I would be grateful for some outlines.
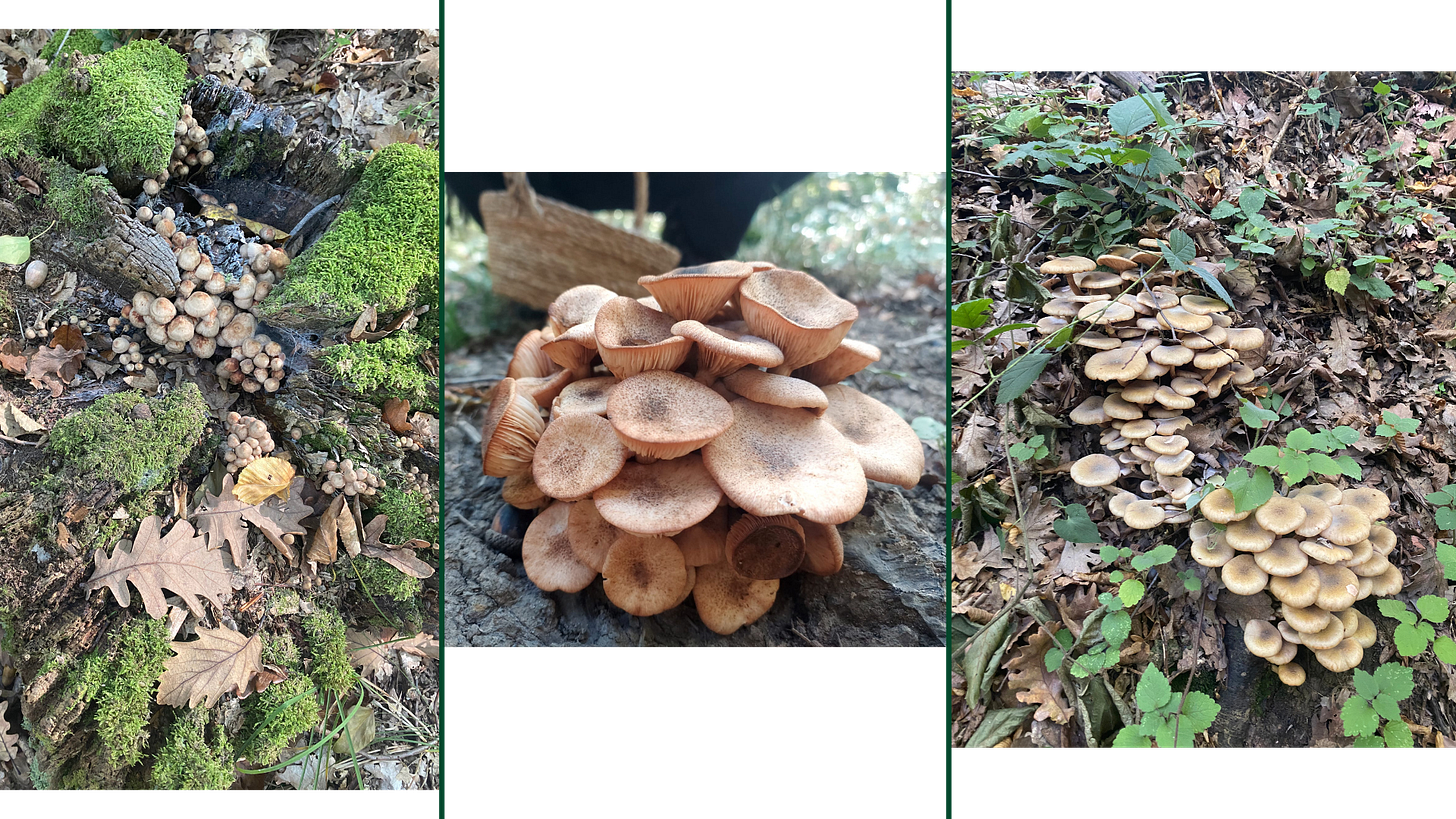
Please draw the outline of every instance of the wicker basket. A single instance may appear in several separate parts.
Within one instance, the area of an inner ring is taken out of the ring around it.
[[[598,284],[624,296],[639,298],[650,294],[636,282],[640,276],[662,274],[678,266],[681,253],[673,247],[607,225],[581,209],[534,194],[522,174],[507,174],[508,190],[482,192],[479,203],[488,243],[488,261],[495,294],[543,310],[563,291],[582,284]],[[645,210],[645,201],[638,202],[638,212]],[[639,199],[646,190],[639,184]]]

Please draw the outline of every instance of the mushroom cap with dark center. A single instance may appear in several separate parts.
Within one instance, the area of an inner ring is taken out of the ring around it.
[[[561,500],[575,501],[588,496],[615,478],[627,460],[629,452],[618,437],[611,422],[599,415],[582,413],[563,416],[548,425],[537,443],[531,471],[538,487],[548,495]]]
[[[562,389],[552,404],[552,421],[567,414],[587,413],[603,416],[607,415],[607,405],[609,397],[619,380],[613,376],[604,376],[583,379],[572,382]]]
[[[783,363],[783,354],[775,345],[764,339],[691,320],[684,320],[672,325],[671,330],[674,334],[687,338],[696,344],[698,354],[696,380],[706,383],[745,367],[777,367]]]
[[[1304,609],[1315,605],[1321,585],[1320,576],[1313,568],[1307,566],[1306,569],[1291,577],[1272,576],[1269,583],[1269,589],[1276,599],[1295,608]]]
[[[1355,640],[1346,638],[1333,648],[1314,651],[1316,658],[1326,669],[1339,673],[1347,671],[1358,666],[1363,658],[1363,649]]]
[[[1219,536],[1207,538],[1201,541],[1195,541],[1190,548],[1191,555],[1196,562],[1203,566],[1213,568],[1222,567],[1236,556],[1235,552],[1226,542],[1220,532]]]
[[[598,285],[588,284],[570,288],[559,295],[548,307],[548,317],[555,334],[559,334],[578,324],[591,321],[603,305],[618,295],[614,292]]]
[[[1225,536],[1230,546],[1238,551],[1247,552],[1261,552],[1271,547],[1275,538],[1273,533],[1265,529],[1253,518],[1246,518],[1241,520],[1229,523],[1225,531]]]
[[[630,298],[617,296],[602,305],[595,318],[595,335],[601,360],[613,374],[622,379],[647,371],[671,371],[682,365],[693,348],[693,342],[672,332],[673,319],[664,313],[651,309]]]
[[[1292,662],[1276,666],[1276,673],[1281,682],[1288,686],[1295,687],[1301,686],[1307,680],[1307,675],[1305,669],[1297,663]]]
[[[1244,519],[1248,516],[1249,512],[1236,512],[1236,505],[1234,497],[1231,491],[1223,487],[1218,487],[1207,494],[1199,503],[1199,510],[1205,518],[1214,523],[1225,524]]]
[[[1281,607],[1281,613],[1290,626],[1302,634],[1316,633],[1322,630],[1330,623],[1331,613],[1315,606],[1305,607],[1297,607],[1285,601]]]
[[[1137,500],[1127,505],[1123,517],[1128,526],[1134,529],[1152,529],[1163,524],[1166,517],[1163,507],[1148,500]]]
[[[522,558],[526,574],[536,586],[545,591],[578,592],[587,587],[597,575],[596,571],[580,562],[574,554],[568,534],[568,518],[572,504],[557,501],[550,506],[533,520],[525,534],[522,547]]]
[[[603,566],[603,588],[611,602],[628,613],[644,617],[661,613],[676,604],[687,581],[686,564],[680,551],[672,539],[667,537],[643,537],[623,532],[611,546]]]
[[[820,523],[835,524],[850,521],[863,506],[867,491],[865,474],[853,445],[823,418],[817,418],[806,411],[761,405],[742,398],[732,401],[733,422],[728,430],[702,447],[703,464],[733,503],[751,514],[766,517],[783,514],[794,514]]]
[[[725,544],[725,553],[728,565],[736,572],[745,577],[758,580],[780,579],[794,573],[803,562],[805,538],[804,531],[796,519],[789,514],[764,518],[752,515],[744,515],[730,528]]]
[[[1372,521],[1379,520],[1389,516],[1391,509],[1390,501],[1387,495],[1378,489],[1371,487],[1357,487],[1343,491],[1341,505],[1352,506],[1361,510]]]
[[[1121,347],[1116,349],[1097,353],[1087,359],[1085,374],[1093,380],[1110,381],[1129,381],[1135,379],[1145,371],[1148,365],[1148,359],[1140,347]]]
[[[504,378],[496,387],[482,427],[482,466],[484,474],[495,477],[508,477],[529,472],[535,446],[546,425],[539,415],[537,405],[531,397],[518,390],[516,379]]]
[[[626,378],[616,385],[608,400],[607,413],[611,423],[625,446],[637,454],[659,459],[674,459],[690,453],[722,434],[733,422],[733,414],[725,400],[710,388],[681,374],[662,370],[652,370]]]
[[[592,496],[599,514],[610,523],[627,532],[643,535],[675,534],[707,518],[718,505],[723,493],[704,467],[702,456],[694,454],[681,458],[644,464],[629,461],[612,481],[594,492]]]
[[[829,404],[824,417],[849,443],[860,463],[866,478],[893,484],[912,489],[917,485],[924,471],[923,446],[917,434],[894,410],[877,400],[845,385],[837,384],[823,387],[822,392]]]
[[[1352,570],[1342,567],[1316,564],[1312,567],[1320,574],[1321,588],[1316,602],[1319,607],[1329,611],[1342,611],[1353,605],[1358,598],[1359,579]]]
[[[794,377],[769,373],[754,367],[744,367],[721,377],[728,389],[738,395],[758,403],[784,407],[806,409],[817,415],[822,415],[828,406],[828,399],[824,391],[814,384]]]
[[[1271,576],[1292,577],[1304,571],[1309,564],[1309,558],[1300,548],[1298,539],[1280,538],[1275,540],[1270,549],[1255,554],[1255,563]]]
[[[862,370],[869,365],[880,361],[881,351],[875,345],[845,337],[836,348],[824,358],[794,370],[793,375],[817,385],[822,386],[839,382]]]
[[[1341,503],[1343,493],[1340,488],[1329,484],[1311,484],[1302,487],[1296,492],[1296,496],[1311,495],[1320,499],[1328,506],[1335,506]]]
[[[1368,538],[1371,531],[1371,518],[1357,507],[1340,504],[1331,508],[1332,520],[1321,533],[1324,538],[1338,546],[1349,546]]]
[[[1256,594],[1265,588],[1270,576],[1256,565],[1251,554],[1239,554],[1221,568],[1221,577],[1226,587],[1235,594],[1246,595]]]
[[[591,497],[571,504],[568,522],[568,537],[573,552],[579,562],[592,568],[595,572],[600,573],[610,547],[622,533],[619,529],[602,518]]]
[[[720,505],[703,520],[681,531],[674,539],[682,552],[688,565],[695,567],[721,562],[724,558],[724,553],[728,530],[728,506]]]
[[[676,319],[705,322],[712,318],[738,289],[742,281],[753,273],[754,268],[748,264],[731,260],[675,269],[665,274],[638,277],[637,282],[652,294],[664,312]]]
[[[1303,538],[1308,538],[1316,536],[1331,522],[1332,517],[1330,507],[1322,500],[1314,495],[1302,495],[1298,494],[1292,498],[1305,509],[1305,517],[1298,527],[1294,530],[1295,534]]]
[[[1244,642],[1250,653],[1263,658],[1267,658],[1276,655],[1283,647],[1284,641],[1277,629],[1269,621],[1255,620],[1247,623],[1244,630]]]
[[[1275,495],[1258,508],[1255,512],[1255,519],[1261,527],[1277,535],[1285,535],[1295,531],[1304,520],[1306,513],[1303,506],[1295,500]]]
[[[784,354],[783,367],[790,371],[827,357],[840,343],[858,316],[858,309],[851,303],[837,296],[812,276],[799,271],[774,269],[754,273],[742,282],[738,300],[745,321],[753,334],[774,343]]]
[[[1091,259],[1080,256],[1067,256],[1065,257],[1055,257],[1047,260],[1039,268],[1039,272],[1045,276],[1067,276],[1096,269],[1097,263]]]
[[[1301,635],[1302,644],[1313,650],[1329,649],[1339,644],[1344,638],[1344,627],[1339,617],[1332,616],[1326,626],[1318,631],[1303,633]]]
[[[1070,473],[1075,483],[1085,487],[1099,487],[1111,485],[1117,481],[1121,473],[1121,467],[1113,457],[1102,454],[1092,454],[1083,457],[1072,464]]]
[[[545,341],[540,330],[533,329],[522,337],[516,346],[513,357],[508,367],[506,375],[512,378],[549,376],[561,367],[541,350]]]
[[[779,586],[779,580],[752,580],[738,574],[725,562],[698,567],[693,593],[695,607],[704,625],[715,633],[727,636],[756,621],[772,608]]]

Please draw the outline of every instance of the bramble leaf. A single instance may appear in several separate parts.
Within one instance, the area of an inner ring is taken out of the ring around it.
[[[1414,742],[1412,733],[1408,725],[1402,719],[1397,719],[1387,722],[1382,731],[1386,746],[1392,748],[1414,748]]]
[[[1405,604],[1398,600],[1386,598],[1377,601],[1377,606],[1381,614],[1409,625],[1414,625],[1417,621],[1416,615],[1409,611]]]
[[[1393,636],[1398,652],[1404,657],[1414,657],[1426,650],[1429,641],[1412,625],[1403,623],[1394,630]]]

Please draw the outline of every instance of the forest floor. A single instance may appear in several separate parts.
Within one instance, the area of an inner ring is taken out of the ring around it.
[[[956,74],[952,80],[952,321],[964,345],[952,354],[954,523],[951,559],[953,746],[1041,747],[1109,746],[1122,728],[1195,701],[1218,703],[1194,718],[1197,746],[1312,747],[1372,742],[1449,748],[1456,725],[1456,675],[1446,611],[1456,567],[1438,537],[1449,528],[1451,465],[1456,462],[1456,409],[1446,391],[1456,360],[1456,273],[1451,266],[1456,210],[1456,104],[1449,75],[1268,73],[1109,74]],[[1052,256],[1088,256],[1147,238],[1160,238],[1196,269],[1182,283],[1205,295],[1232,299],[1234,326],[1261,328],[1266,342],[1239,359],[1258,374],[1249,384],[1197,399],[1186,435],[1197,457],[1185,476],[1210,488],[1239,468],[1262,472],[1243,457],[1262,445],[1282,465],[1301,454],[1304,432],[1342,435],[1329,454],[1348,457],[1330,478],[1286,472],[1283,490],[1314,481],[1378,488],[1390,498],[1396,546],[1387,558],[1405,579],[1399,596],[1357,603],[1379,635],[1354,672],[1329,673],[1299,648],[1309,679],[1297,689],[1280,684],[1271,665],[1247,652],[1242,629],[1251,621],[1279,619],[1267,595],[1238,596],[1224,588],[1219,572],[1190,560],[1188,522],[1135,530],[1108,512],[1105,493],[1072,482],[1069,465],[1102,449],[1096,428],[1068,423],[1068,412],[1106,387],[1082,374],[1090,348],[1045,346],[1036,328],[1055,283],[1037,269]],[[1377,695],[1361,681],[1408,675],[1414,684],[1379,705],[1385,728],[1350,718]],[[1091,618],[1120,609],[1131,615],[1126,634],[1098,633]],[[1171,681],[1172,701],[1151,691]],[[1085,671],[1073,656],[1097,658]]]

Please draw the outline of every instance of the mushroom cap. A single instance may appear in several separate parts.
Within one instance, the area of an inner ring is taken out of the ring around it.
[[[1357,666],[1363,658],[1363,649],[1354,639],[1343,639],[1335,648],[1314,651],[1316,658],[1326,669],[1337,673],[1347,671]]]
[[[1292,577],[1272,576],[1269,583],[1269,589],[1276,599],[1289,606],[1299,609],[1305,609],[1315,605],[1321,586],[1320,575],[1309,566],[1305,570]]]
[[[1264,333],[1258,328],[1253,327],[1241,328],[1231,328],[1227,329],[1227,338],[1224,344],[1230,349],[1237,351],[1253,350],[1262,347],[1264,343]]]
[[[913,489],[919,482],[924,470],[923,446],[917,434],[894,410],[876,399],[845,385],[825,385],[822,392],[829,404],[823,418],[839,432],[850,445],[859,461],[866,478]],[[751,395],[739,393],[752,400]],[[730,383],[730,389],[738,390]]]
[[[1151,435],[1146,438],[1144,445],[1158,454],[1164,456],[1176,456],[1187,450],[1190,442],[1188,438],[1178,435]],[[1125,430],[1123,435],[1127,435]]]
[[[611,422],[599,415],[579,413],[562,416],[546,426],[536,444],[531,471],[537,486],[548,495],[561,500],[574,501],[587,497],[614,479],[621,471],[630,453],[618,437]]]
[[[251,312],[243,311],[235,314],[226,324],[216,337],[218,345],[229,348],[238,346],[255,335],[256,331],[256,318]],[[221,308],[219,313],[221,317]]]
[[[1358,610],[1352,609],[1355,613],[1357,623],[1355,629],[1346,635],[1355,640],[1362,648],[1371,648],[1377,640],[1377,631],[1372,620]]]
[[[1391,565],[1384,573],[1372,579],[1372,594],[1379,596],[1389,596],[1399,593],[1403,587],[1403,575],[1395,565]]]
[[[742,281],[738,301],[744,320],[754,335],[767,339],[783,351],[785,368],[790,371],[827,357],[838,346],[858,316],[858,309],[851,303],[837,296],[818,280],[800,271],[772,269],[754,273]]]
[[[1117,481],[1121,474],[1121,467],[1113,457],[1102,454],[1090,454],[1073,463],[1070,470],[1071,478],[1078,484],[1085,487],[1098,487],[1111,485]]]
[[[1312,540],[1306,540],[1300,542],[1300,548],[1310,557],[1322,563],[1329,564],[1339,563],[1352,557],[1354,552],[1346,547],[1330,545],[1324,542]]]
[[[1356,571],[1357,576],[1368,576],[1357,569],[1368,566],[1380,566],[1373,574],[1380,573],[1388,563],[1388,559],[1384,556],[1375,555],[1372,542],[1368,539],[1349,547],[1341,547],[1351,550],[1352,556],[1341,564]],[[1378,562],[1371,561],[1378,558]]]
[[[550,405],[563,389],[572,382],[573,374],[571,370],[559,370],[550,376],[535,378],[524,378],[517,379],[518,390],[529,394],[538,407],[544,407]]]
[[[1275,625],[1287,644],[1301,645],[1303,641],[1302,635],[1287,622],[1287,621],[1281,620]]]
[[[1343,494],[1339,487],[1328,484],[1311,484],[1302,487],[1296,492],[1296,496],[1312,495],[1323,501],[1329,506],[1340,505]]]
[[[1386,494],[1379,490],[1372,487],[1356,487],[1343,491],[1341,505],[1354,507],[1360,509],[1371,521],[1378,520],[1388,517],[1391,512],[1390,500]]]
[[[1236,503],[1231,491],[1224,487],[1218,487],[1207,494],[1199,503],[1199,510],[1207,520],[1220,524],[1228,524],[1232,522],[1245,519],[1250,512],[1236,512]]]
[[[1097,267],[1097,263],[1091,259],[1080,256],[1068,256],[1064,257],[1055,257],[1047,260],[1039,268],[1039,272],[1045,276],[1064,276],[1093,270]]]
[[[754,272],[753,266],[739,261],[719,261],[697,266],[678,268],[663,274],[638,277],[637,282],[656,299],[662,311],[677,319],[705,322],[712,318],[738,289],[742,281]]]
[[[725,544],[725,554],[728,565],[741,576],[758,580],[780,579],[794,573],[803,561],[805,550],[805,534],[797,519],[790,515],[763,517],[743,515],[729,530]]]
[[[1222,567],[1235,557],[1236,553],[1232,548],[1228,546],[1221,533],[1217,535],[1201,540],[1195,540],[1190,549],[1191,555],[1196,562],[1206,567],[1215,568]]]
[[[1281,682],[1288,686],[1295,687],[1301,686],[1306,680],[1307,675],[1304,668],[1297,663],[1291,662],[1276,667],[1276,673]]]
[[[687,581],[687,568],[682,554],[672,539],[667,537],[645,537],[623,532],[609,549],[602,571],[604,591],[611,602],[628,613],[638,616],[651,616],[667,610],[676,604]]]
[[[619,380],[614,375],[576,380],[565,386],[552,403],[552,420],[571,414],[585,413],[606,416],[609,397]]]
[[[874,345],[845,337],[836,348],[824,358],[793,371],[794,376],[820,386],[837,383],[862,370],[869,365],[880,360],[882,351]]]
[[[1247,552],[1261,552],[1270,548],[1275,538],[1274,534],[1260,526],[1255,518],[1246,518],[1241,520],[1229,523],[1225,531],[1225,536],[1230,546],[1238,551]]]
[[[1332,519],[1330,507],[1325,502],[1315,495],[1304,495],[1297,494],[1292,498],[1305,509],[1305,517],[1298,527],[1293,532],[1303,538],[1315,537],[1327,527]]]
[[[1285,535],[1295,531],[1303,521],[1306,515],[1304,508],[1299,502],[1289,498],[1274,495],[1255,511],[1255,519],[1261,527],[1277,535]]]
[[[806,381],[789,376],[774,374],[749,366],[722,376],[722,380],[729,390],[743,397],[758,403],[791,408],[806,408],[817,415],[823,414],[829,403],[824,390]]]
[[[1358,598],[1359,578],[1348,568],[1319,564],[1315,564],[1313,568],[1320,574],[1321,586],[1316,603],[1319,607],[1329,611],[1342,611],[1353,605]]]
[[[1371,518],[1355,506],[1348,506],[1343,504],[1331,507],[1332,521],[1321,533],[1324,538],[1339,546],[1349,546],[1369,538],[1371,531]]]
[[[626,463],[615,478],[592,494],[598,512],[606,520],[624,531],[642,535],[675,534],[705,519],[718,505],[723,493],[705,468],[701,456],[693,454],[685,457],[648,464]]]
[[[1156,433],[1157,423],[1155,419],[1143,418],[1124,423],[1119,429],[1122,436],[1130,440],[1145,441]]]
[[[1300,549],[1298,540],[1287,538],[1276,539],[1270,549],[1255,554],[1255,563],[1271,576],[1292,577],[1304,571],[1309,563],[1308,556]]]
[[[1330,649],[1339,644],[1344,638],[1344,627],[1339,617],[1331,616],[1325,627],[1317,631],[1304,633],[1301,634],[1302,644],[1314,650]]]
[[[520,509],[535,509],[542,508],[551,504],[553,500],[537,486],[531,474],[527,473],[507,477],[501,487],[501,497],[507,504]]]
[[[548,307],[548,316],[554,334],[559,334],[580,323],[592,321],[601,307],[608,301],[618,297],[616,293],[598,285],[589,284],[573,287],[558,295]]]
[[[1240,553],[1222,567],[1220,576],[1225,586],[1233,593],[1243,595],[1252,595],[1264,590],[1268,583],[1269,575],[1256,565],[1252,555]]]
[[[506,477],[529,472],[536,443],[545,429],[546,423],[540,418],[536,403],[530,396],[519,390],[515,379],[504,378],[496,387],[482,427],[482,467],[484,474],[495,477]]]
[[[720,505],[703,520],[684,530],[674,537],[689,567],[698,567],[723,561],[728,530],[728,506]]]
[[[1153,466],[1156,473],[1161,476],[1179,476],[1192,464],[1195,456],[1192,450],[1186,449],[1173,455],[1159,455],[1153,462]]]
[[[590,373],[592,363],[598,355],[595,344],[594,325],[590,323],[583,323],[568,329],[548,339],[543,333],[541,337],[540,352],[552,365],[551,372],[561,369],[571,370],[580,377]]]
[[[1244,642],[1250,653],[1260,657],[1267,658],[1275,655],[1283,648],[1284,642],[1280,634],[1273,624],[1266,621],[1256,620],[1246,623],[1244,630]]]
[[[739,575],[725,562],[698,567],[693,593],[694,603],[701,620],[708,629],[720,635],[729,635],[759,619],[771,609],[779,587],[779,580],[753,580]]]
[[[1136,404],[1145,405],[1152,403],[1157,390],[1161,385],[1154,381],[1142,379],[1128,383],[1124,386],[1120,393],[1123,400]]]
[[[863,506],[867,491],[864,472],[853,445],[827,421],[804,411],[761,405],[742,398],[732,401],[733,422],[728,430],[702,447],[704,465],[734,504],[752,514],[764,517],[791,513],[825,525],[843,523],[853,518]]]
[[[1382,525],[1372,525],[1371,532],[1368,539],[1371,541],[1374,552],[1388,556],[1394,549],[1396,545],[1396,538],[1394,532],[1389,527]]]
[[[590,567],[595,572],[600,573],[612,544],[623,533],[601,517],[591,497],[571,504],[568,523],[568,536],[571,548],[578,562]]]
[[[664,370],[649,370],[624,379],[614,387],[607,402],[607,414],[622,443],[635,454],[661,459],[680,458],[722,434],[734,421],[728,402],[710,388],[681,374]]]
[[[693,342],[672,332],[673,319],[664,313],[651,309],[630,298],[616,297],[601,305],[595,316],[594,328],[598,351],[604,364],[616,377],[624,379],[642,372],[659,370],[670,371],[681,366],[693,348]]]
[[[1322,630],[1330,623],[1331,613],[1315,606],[1305,607],[1294,606],[1287,602],[1283,602],[1281,608],[1281,614],[1291,627],[1302,634],[1316,633]]]
[[[1120,393],[1111,393],[1104,398],[1103,407],[1104,413],[1111,418],[1119,420],[1136,420],[1143,417],[1143,410],[1137,405],[1123,399]]]
[[[1107,422],[1109,417],[1103,408],[1104,397],[1100,395],[1091,395],[1069,413],[1069,420],[1076,424],[1083,425],[1095,425]]]
[[[1208,315],[1192,313],[1180,307],[1175,307],[1163,310],[1157,314],[1157,321],[1162,327],[1174,329],[1179,331],[1200,332],[1208,329],[1213,326],[1214,322]]]
[[[1097,353],[1087,359],[1085,374],[1093,380],[1108,381],[1129,381],[1138,377],[1148,367],[1148,358],[1139,347],[1122,347],[1115,349]]]
[[[1285,641],[1278,653],[1265,659],[1269,662],[1277,667],[1291,662],[1297,654],[1299,644],[1289,642]]]
[[[714,378],[721,377],[745,367],[777,367],[783,363],[783,354],[775,345],[764,339],[691,320],[679,321],[670,327],[672,333],[688,339],[696,344],[698,353],[697,368],[698,380],[706,382]]]
[[[580,562],[573,552],[568,534],[568,518],[572,504],[557,501],[532,520],[524,536],[522,548],[523,565],[529,579],[542,591],[555,591],[578,592],[587,587],[597,575],[596,571]]]
[[[1196,294],[1189,294],[1181,296],[1180,306],[1185,310],[1191,313],[1206,315],[1215,312],[1224,312],[1229,310],[1229,306],[1221,300]]]
[[[1151,529],[1163,524],[1166,516],[1163,507],[1148,500],[1137,500],[1127,505],[1123,517],[1128,526],[1135,529]]]
[[[1165,385],[1159,387],[1154,396],[1155,400],[1164,407],[1177,410],[1191,409],[1197,403],[1192,397],[1181,395],[1170,386]]]
[[[820,576],[833,575],[840,571],[843,565],[844,550],[842,538],[835,526],[799,519],[804,535],[804,559],[799,567],[801,571]]]

